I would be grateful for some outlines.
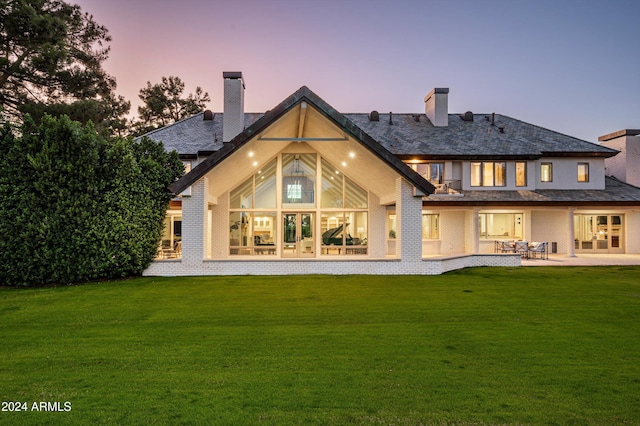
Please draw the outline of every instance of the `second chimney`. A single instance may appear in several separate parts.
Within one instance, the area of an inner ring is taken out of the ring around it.
[[[244,130],[244,91],[245,87],[241,72],[223,72],[224,86],[223,124],[223,142],[228,142]]]
[[[425,106],[425,113],[433,125],[437,127],[444,127],[448,126],[448,98],[449,88],[435,88],[424,98]]]

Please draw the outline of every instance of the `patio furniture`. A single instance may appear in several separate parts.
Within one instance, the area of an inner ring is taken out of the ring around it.
[[[511,241],[500,241],[499,249],[500,253],[514,253],[515,251],[515,246],[513,242]]]
[[[527,258],[528,260],[529,254],[529,245],[527,241],[517,241],[516,240],[514,249],[515,253],[516,253],[520,254],[522,258]]]
[[[544,242],[532,243],[531,247],[529,249],[529,254],[530,258],[535,258],[539,256],[542,259],[548,259],[548,242]]]

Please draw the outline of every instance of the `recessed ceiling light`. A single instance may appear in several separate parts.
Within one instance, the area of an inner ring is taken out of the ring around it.
[[[342,164],[343,167],[346,167],[347,165],[347,163],[343,161]]]
[[[253,157],[254,156],[254,152],[252,151],[251,150],[248,154],[249,157]]]
[[[350,158],[355,158],[355,152],[350,152],[349,155]]]
[[[253,163],[253,166],[257,166],[258,164],[257,160],[256,162],[255,160]]]

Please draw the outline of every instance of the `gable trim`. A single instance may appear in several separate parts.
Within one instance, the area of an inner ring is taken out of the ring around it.
[[[376,141],[343,115],[338,112],[318,96],[305,86],[298,90],[243,131],[217,151],[195,167],[188,173],[169,186],[169,190],[175,194],[179,194],[195,183],[219,163],[223,161],[255,136],[259,134],[287,112],[300,103],[307,102],[314,106],[319,112],[368,149],[384,162],[394,169],[422,194],[430,194],[435,192],[435,187],[419,174]]]

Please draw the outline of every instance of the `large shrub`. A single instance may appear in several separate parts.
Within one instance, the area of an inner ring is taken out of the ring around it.
[[[39,126],[27,118],[17,137],[7,125],[0,132],[0,285],[37,285],[53,283],[68,283],[103,278],[112,278],[140,274],[154,258],[162,232],[164,215],[171,197],[166,187],[183,173],[183,167],[176,153],[167,153],[161,144],[145,138],[139,141],[119,138],[108,139],[98,134],[92,125],[84,126],[65,117],[57,118],[46,116]]]

